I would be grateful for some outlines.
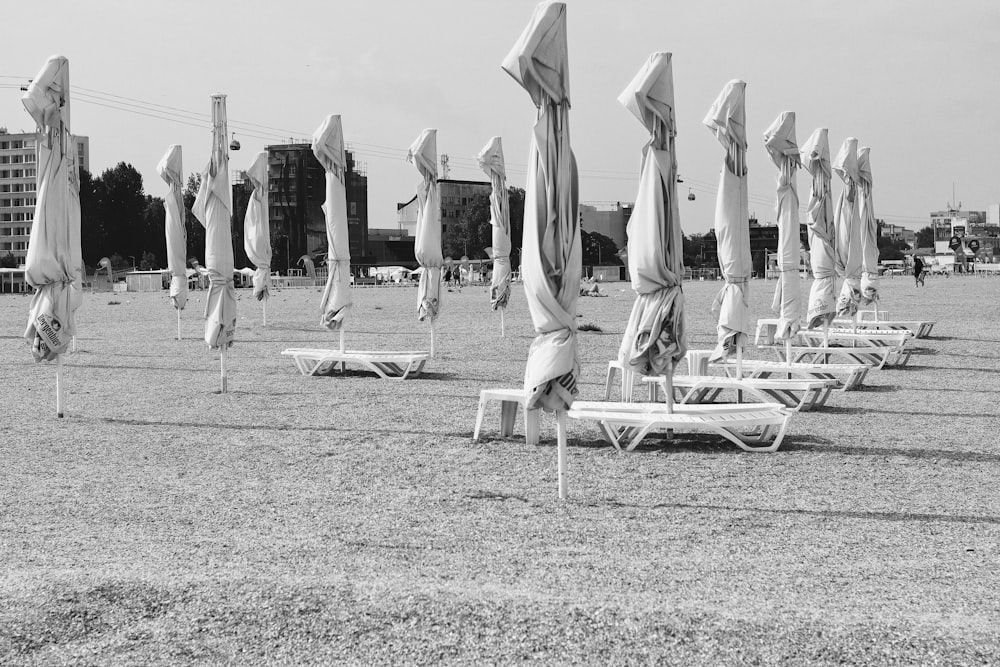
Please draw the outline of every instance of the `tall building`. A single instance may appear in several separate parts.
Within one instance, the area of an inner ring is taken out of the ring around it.
[[[306,254],[313,256],[327,252],[325,217],[321,208],[326,196],[324,170],[313,153],[309,143],[266,146],[268,161],[270,230],[273,254],[272,267],[283,272],[295,267],[300,257]],[[368,254],[368,222],[367,177],[365,164],[356,162],[352,151],[346,151],[347,169],[345,178],[349,232],[349,245],[353,263],[366,263]]]
[[[578,205],[578,213],[581,229],[589,233],[598,233],[611,239],[619,249],[626,247],[627,238],[626,229],[634,207],[633,203],[616,202],[612,204],[590,204],[582,203]]]
[[[13,264],[19,265],[24,263],[37,200],[37,144],[40,136],[35,133],[9,133],[6,128],[0,126],[0,259],[13,257]],[[89,137],[75,136],[78,164],[89,171]]]
[[[457,225],[471,206],[473,199],[478,195],[484,194],[488,197],[492,190],[491,182],[447,179],[438,179],[441,202],[442,235],[447,233],[449,225]],[[417,198],[415,194],[409,201],[397,204],[397,219],[400,232],[404,231],[410,236],[415,236],[417,217]]]
[[[950,209],[943,211],[935,211],[930,213],[931,225],[934,231],[935,252],[945,254],[952,252],[949,246],[950,239],[954,236],[961,238],[968,236],[976,237],[985,235],[987,227],[986,211],[968,211],[956,209]]]

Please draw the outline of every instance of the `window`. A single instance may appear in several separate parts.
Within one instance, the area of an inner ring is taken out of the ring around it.
[[[26,217],[25,213],[21,212],[20,212],[13,214],[13,220],[16,222],[22,222],[26,221]]]
[[[19,241],[21,242],[15,242],[14,245],[14,250],[20,251],[24,251],[28,249],[27,248],[28,243],[23,241]]]
[[[11,205],[11,201],[8,197],[4,199],[0,199],[0,207],[10,207]]]
[[[32,154],[28,154],[24,155],[24,162],[27,163],[35,163],[36,161],[36,157],[34,153],[30,153]]]
[[[15,154],[15,155],[11,156],[11,162],[14,164],[18,164],[23,163],[24,157],[25,156]]]
[[[11,185],[9,184],[2,184],[4,185],[0,185],[0,192],[5,193],[9,193],[11,189]]]
[[[36,191],[37,186],[36,183],[33,182],[25,184],[25,191],[28,192],[32,192]]]
[[[0,142],[0,150],[6,150],[10,148],[10,143],[7,141],[2,141],[4,142]]]
[[[10,171],[8,170],[0,170],[0,179],[5,179],[10,178]]]
[[[14,185],[13,183],[13,192],[19,193],[24,191],[24,184],[19,183],[15,183]],[[4,186],[9,188],[11,186]]]
[[[0,250],[3,250],[8,251],[12,250],[12,243],[8,242],[3,242],[5,243],[0,243]]]
[[[10,142],[10,148],[13,149],[21,149],[23,146],[23,141],[19,140],[15,140]]]
[[[11,177],[14,178],[23,178],[24,176],[24,170],[20,169],[16,169],[11,171]]]
[[[36,198],[34,197],[26,197],[24,200],[24,206],[35,206],[36,204]]]
[[[24,206],[24,200],[21,198],[15,198],[11,200],[10,200],[12,206],[17,207]]]
[[[4,214],[0,214],[0,222],[11,222],[12,220],[12,215],[9,213],[2,213]]]
[[[353,216],[357,216],[357,202],[350,202],[349,205],[349,214]]]
[[[4,155],[0,157],[0,164],[9,164],[10,162],[10,156]]]
[[[32,168],[24,170],[24,177],[36,177],[36,169]]]
[[[28,148],[28,149],[36,147],[35,146],[35,141],[33,140],[25,140],[24,143],[24,148]]]

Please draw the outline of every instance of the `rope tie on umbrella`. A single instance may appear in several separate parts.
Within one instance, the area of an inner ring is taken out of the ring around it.
[[[741,285],[745,285],[749,283],[749,278],[737,278],[725,277],[725,284]]]

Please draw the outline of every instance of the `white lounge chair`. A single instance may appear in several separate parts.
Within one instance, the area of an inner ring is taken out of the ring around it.
[[[860,318],[856,324],[851,319],[835,319],[832,324],[840,330],[850,330],[854,328],[864,331],[879,330],[895,331],[906,330],[911,331],[917,339],[928,338],[936,321],[918,320],[900,320]],[[859,311],[863,313],[871,313],[871,311]]]
[[[849,391],[860,387],[872,365],[865,363],[810,363],[800,362],[788,364],[784,362],[769,360],[743,359],[741,367],[743,377],[776,378],[794,378],[836,380],[841,391]],[[686,357],[691,374],[706,375],[709,366],[720,369],[731,377],[737,373],[737,363],[731,359],[708,363],[712,350],[689,350]]]
[[[915,338],[911,331],[832,331],[824,332],[820,330],[805,329],[799,331],[799,338],[807,344],[799,348],[806,359],[810,352],[819,348],[851,349],[847,358],[855,358],[862,362],[867,360],[878,368],[886,366],[902,366],[906,364],[912,352],[909,342]],[[785,358],[778,352],[780,358]]]
[[[481,391],[475,427],[473,437],[473,442],[478,442],[487,404],[498,400],[501,404],[501,418],[500,433],[501,437],[508,437],[513,434],[515,420],[518,407],[524,407],[527,399],[527,392],[522,389],[486,389]],[[539,441],[540,431],[539,409],[528,410],[524,409],[525,434],[527,444],[537,445]]]
[[[332,375],[339,366],[342,373],[348,363],[360,366],[375,373],[381,378],[401,380],[411,376],[419,375],[429,357],[429,352],[356,351],[343,351],[327,349],[291,348],[282,351],[282,355],[292,357],[298,369],[303,375],[310,376]]]
[[[641,379],[651,387],[650,400],[656,402],[659,391],[667,392],[672,389],[678,402],[682,404],[713,404],[723,391],[737,391],[737,403],[744,404],[744,395],[752,396],[762,403],[777,402],[794,411],[806,411],[824,405],[832,390],[840,385],[836,379],[747,377],[739,378],[725,376],[699,375],[675,375],[670,378],[669,389],[667,378],[662,376],[646,376]]]
[[[619,449],[633,450],[652,429],[667,429],[679,431],[707,431],[721,436],[746,451],[773,452],[780,448],[792,412],[778,404],[770,403],[763,404],[679,405],[669,406],[665,403],[647,403],[575,401],[567,413],[568,417],[579,420],[597,422],[605,439]]]

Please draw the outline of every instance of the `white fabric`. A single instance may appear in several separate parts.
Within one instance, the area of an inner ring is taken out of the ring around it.
[[[879,258],[878,237],[878,227],[873,207],[872,190],[873,182],[869,155],[870,151],[869,147],[861,147],[858,153],[859,220],[862,254],[861,303],[865,305],[875,303],[879,300],[878,287],[878,262]]]
[[[165,214],[165,234],[168,268],[171,273],[171,278],[169,294],[175,309],[184,309],[188,290],[186,272],[187,241],[182,190],[183,186],[182,146],[175,144],[169,147],[157,166],[157,172],[168,187],[168,193],[164,200]]]
[[[806,318],[807,327],[816,328],[831,323],[836,314],[835,284],[836,280],[836,238],[831,187],[832,173],[827,128],[817,128],[803,146],[800,153],[806,169],[812,178],[806,220],[809,236],[810,262],[814,278],[809,297]]]
[[[748,300],[749,282],[752,272],[752,262],[750,252],[746,157],[745,82],[735,79],[726,85],[712,106],[703,122],[713,132],[726,151],[725,163],[721,173],[715,212],[715,228],[718,258],[725,284],[716,297],[711,310],[718,319],[717,333],[718,342],[710,357],[713,361],[729,357],[745,345],[751,327]]]
[[[853,316],[857,311],[861,296],[862,255],[857,186],[859,178],[857,154],[858,139],[849,136],[844,142],[833,163],[833,169],[843,181],[845,187],[839,196],[835,212],[836,246],[836,273],[844,280],[837,303],[837,314],[841,316]]]
[[[511,251],[509,208],[509,198],[506,183],[505,166],[501,138],[493,137],[478,155],[479,166],[489,176],[492,187],[490,199],[491,207],[492,245],[488,250],[493,262],[493,274],[491,282],[491,306],[493,310],[507,307],[510,295],[511,273],[510,255]]]
[[[268,155],[266,151],[260,151],[246,172],[247,177],[253,187],[244,218],[244,249],[248,258],[256,267],[253,278],[253,295],[258,301],[269,298],[270,278],[270,266],[272,258],[269,223],[268,178]]]
[[[568,118],[569,107],[566,26],[566,4],[557,2],[542,2],[536,9],[531,21],[502,65],[530,95],[539,111],[533,129],[526,184],[522,260],[521,267],[527,301],[537,336],[530,347],[525,372],[526,407],[557,411],[568,410],[577,394],[580,369],[577,354],[576,319],[582,264],[579,223],[577,219],[578,179],[575,160],[570,145]]]
[[[437,166],[436,129],[425,129],[409,149],[407,160],[414,163],[422,178],[417,190],[418,211],[415,238],[415,257],[419,265],[427,270],[421,273],[418,291],[418,319],[422,321],[428,318],[432,321],[437,318],[441,308],[440,296],[441,268],[444,262],[441,246],[441,209],[439,188],[437,182]]]
[[[627,255],[632,287],[637,294],[619,351],[619,360],[625,368],[646,375],[665,375],[687,353],[684,341],[683,251],[676,187],[677,174],[675,144],[676,128],[671,53],[659,52],[653,54],[618,99],[628,109],[641,121],[651,135],[643,149],[639,189],[627,228]]]
[[[209,290],[206,301],[205,318],[205,341],[212,350],[231,346],[235,336],[237,314],[236,297],[234,283],[234,258],[231,229],[232,200],[229,173],[227,126],[225,95],[212,95],[213,143],[212,156],[202,175],[202,182],[192,209],[193,213],[205,229],[205,256],[209,279]]]
[[[326,196],[322,209],[325,217],[328,249],[327,259],[328,277],[320,305],[321,313],[320,324],[331,330],[340,330],[351,307],[349,230],[346,195],[346,161],[341,116],[329,115],[313,135],[312,149],[315,156],[325,170]]]
[[[82,301],[82,257],[80,227],[79,183],[76,144],[70,130],[69,60],[59,55],[49,58],[22,98],[24,106],[35,122],[40,133],[37,149],[37,199],[25,264],[25,280],[37,290],[30,301],[28,323],[23,337],[32,342],[32,354],[36,361],[52,360],[66,351],[72,338],[76,333],[75,311]]]
[[[771,307],[779,316],[775,338],[787,340],[795,337],[800,328],[799,249],[799,200],[796,184],[796,173],[800,163],[799,150],[796,140],[794,112],[782,112],[764,134],[765,146],[772,160],[778,168],[776,204],[776,219],[779,230],[778,255],[779,274],[775,293]]]

